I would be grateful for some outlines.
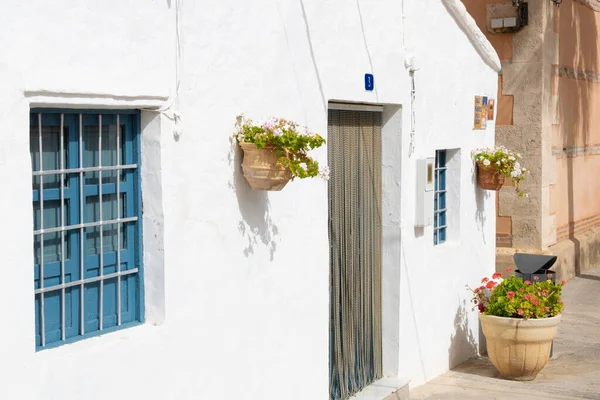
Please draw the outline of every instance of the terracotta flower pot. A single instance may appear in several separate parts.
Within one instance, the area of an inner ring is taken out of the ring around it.
[[[487,344],[488,356],[502,378],[514,380],[527,381],[535,379],[540,370],[546,365],[550,354],[552,341],[556,337],[558,326],[561,320],[561,315],[552,318],[534,319],[505,318],[480,314],[480,319]]]
[[[500,189],[503,185],[505,180],[505,176],[499,172],[495,165],[485,166],[481,161],[477,161],[477,171],[479,186],[483,189],[488,190],[492,190],[496,191]]]
[[[255,144],[242,142],[240,145],[244,153],[242,166],[243,174],[246,179],[252,188],[256,190],[262,190],[277,191],[282,190],[291,179],[292,175],[288,169],[277,164],[278,157],[272,147],[265,147],[259,150]]]

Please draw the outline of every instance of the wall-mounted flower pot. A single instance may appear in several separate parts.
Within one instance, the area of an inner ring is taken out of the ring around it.
[[[277,164],[278,157],[272,147],[265,147],[259,150],[254,143],[249,143],[241,142],[240,145],[244,153],[242,166],[243,174],[251,187],[256,190],[281,191],[291,179],[292,175],[288,169],[282,166]]]
[[[506,318],[479,314],[483,332],[486,338],[488,353],[491,363],[495,366],[502,378],[514,380],[527,381],[535,379],[540,370],[545,366],[549,358],[552,342],[556,336],[561,317],[560,315],[549,318],[534,319]]]
[[[479,186],[483,189],[488,190],[492,190],[496,191],[500,189],[503,185],[505,180],[505,176],[499,172],[495,165],[485,166],[482,161],[477,161],[477,174]]]

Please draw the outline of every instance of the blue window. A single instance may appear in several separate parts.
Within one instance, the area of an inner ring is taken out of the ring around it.
[[[32,161],[34,260],[35,324],[36,346],[38,350],[136,324],[143,320],[143,301],[141,239],[141,204],[139,166],[139,114],[132,111],[102,111],[32,110],[30,117],[30,149]]]
[[[445,150],[436,151],[435,166],[434,206],[434,245],[442,244],[446,241],[447,231],[447,206],[446,202],[447,198],[446,179],[447,172],[446,159],[447,154]]]

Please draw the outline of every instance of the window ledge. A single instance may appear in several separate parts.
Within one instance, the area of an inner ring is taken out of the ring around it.
[[[170,97],[163,95],[134,95],[103,93],[79,92],[74,92],[37,89],[39,90],[25,90],[24,95],[29,101],[31,107],[58,107],[63,108],[67,107],[78,108],[133,109],[147,108],[145,109],[159,109],[165,105]]]
[[[435,245],[434,248],[439,249],[454,249],[460,247],[460,242],[456,241],[452,241],[448,242],[445,242],[441,244]]]
[[[409,382],[407,381],[396,378],[383,378],[368,386],[351,398],[351,400],[409,400]]]
[[[35,353],[35,357],[41,359],[58,357],[84,353],[100,352],[126,341],[133,344],[140,343],[159,342],[164,330],[164,325],[154,325],[151,323],[146,322],[139,325],[91,337],[81,339],[71,343],[66,343],[55,347],[42,350]]]

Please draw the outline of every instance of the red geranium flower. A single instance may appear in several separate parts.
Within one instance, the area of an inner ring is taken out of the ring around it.
[[[502,277],[502,273],[498,272],[497,272],[493,274],[492,277],[493,279],[497,279],[501,277]]]

